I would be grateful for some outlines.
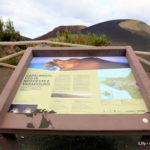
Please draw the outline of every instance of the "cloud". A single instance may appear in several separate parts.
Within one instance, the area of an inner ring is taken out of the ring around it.
[[[85,25],[89,26],[101,22],[121,18],[121,19],[125,18],[136,19],[144,21],[150,25],[150,17],[149,19],[150,11],[149,7],[150,5],[150,1],[148,0],[104,0],[82,0],[78,1],[72,0],[31,0],[0,0],[1,5],[0,6],[0,14],[4,20],[11,19],[14,23],[16,29],[20,31],[22,35],[33,38],[41,35],[47,32],[60,25]]]
[[[116,13],[115,11],[115,16],[117,17],[121,16],[125,18],[127,18],[139,20],[143,21],[150,25],[150,18],[148,16],[150,15],[150,11],[149,7],[150,5],[150,1],[148,0],[116,0],[116,4],[114,8],[118,11]]]

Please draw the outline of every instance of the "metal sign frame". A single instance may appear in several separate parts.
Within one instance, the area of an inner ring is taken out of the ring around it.
[[[52,114],[38,113],[34,116],[30,116],[25,114],[21,114],[9,113],[8,110],[19,86],[21,81],[26,73],[27,67],[33,57],[68,57],[101,56],[126,56],[132,69],[134,75],[139,84],[140,90],[143,96],[147,107],[150,112],[150,91],[149,93],[150,86],[150,82],[144,70],[131,47],[129,46],[110,46],[106,47],[46,47],[31,47],[27,49],[19,64],[16,68],[6,85],[1,95],[0,100],[0,133],[9,133],[14,134],[14,133],[44,134],[67,135],[130,135],[150,135],[150,113],[140,114],[84,114]],[[43,122],[40,122],[44,119],[44,121],[49,122],[51,126],[47,127],[39,128],[39,125]],[[34,127],[30,126],[30,122],[34,122]]]

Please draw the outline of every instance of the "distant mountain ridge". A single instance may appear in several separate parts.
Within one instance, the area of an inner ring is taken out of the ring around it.
[[[29,41],[32,40],[32,39],[28,37],[22,36],[22,37],[25,41]]]
[[[97,34],[97,35],[101,34],[105,34],[111,42],[111,45],[131,45],[134,49],[139,50],[141,50],[150,51],[150,26],[146,24],[143,22],[136,20],[123,19],[121,20],[114,20],[96,24],[96,25],[91,26],[81,30],[81,33],[85,34],[89,33],[88,32]]]
[[[56,33],[59,32],[61,33],[65,31],[63,30],[67,30],[66,29],[70,31],[72,33],[76,33],[76,32],[81,30],[82,29],[86,28],[86,26],[80,25],[75,25],[71,26],[61,26],[54,28],[55,29],[41,36],[34,39],[35,40],[45,40],[49,38],[52,38],[57,36]]]
[[[120,19],[118,20],[113,20],[100,23],[93,25],[89,27],[77,25],[73,26],[61,26],[57,27],[53,30],[41,36],[34,39],[35,40],[47,40],[48,38],[52,38],[56,37],[56,33],[58,32],[62,33],[65,29],[67,29],[71,31],[71,33],[77,33],[77,31],[79,31],[84,34],[91,33],[95,33],[96,35],[105,34],[111,43],[111,45],[118,46],[130,45],[136,50],[146,51],[150,51],[150,26],[141,21],[137,20],[125,19]]]

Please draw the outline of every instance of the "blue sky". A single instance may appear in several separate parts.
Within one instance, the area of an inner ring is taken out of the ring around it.
[[[119,19],[134,19],[143,21],[150,25],[150,10],[149,8],[150,4],[150,0],[0,0],[0,17],[4,20],[11,19],[14,23],[15,28],[23,35],[29,37],[34,38],[41,35],[46,33],[56,27],[62,25],[84,25],[89,26],[98,23],[110,20]]]

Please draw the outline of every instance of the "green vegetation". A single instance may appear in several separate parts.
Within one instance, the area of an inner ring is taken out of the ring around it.
[[[9,20],[5,22],[4,21],[0,19],[0,41],[17,41],[24,40],[23,38],[18,31],[16,31],[14,27],[13,22]],[[9,48],[3,47],[5,46],[0,46],[0,58],[7,56],[10,52],[10,54],[23,47],[26,47],[24,46],[18,46],[18,48],[14,47],[14,51],[12,47],[13,46],[6,46]],[[12,58],[6,61],[4,61],[4,63],[13,64],[11,65],[16,65],[18,64],[21,57],[22,56],[17,56],[19,57]]]
[[[13,65],[17,65],[19,62],[22,56],[22,55],[15,57],[8,60],[3,61],[2,63],[10,64]],[[2,53],[1,48],[0,50],[0,58],[2,58],[8,55],[5,55],[7,54]]]
[[[90,33],[86,34],[82,34],[79,30],[76,34],[72,34],[69,30],[65,30],[65,31],[61,33],[59,32],[57,32],[57,38],[52,40],[54,40],[54,41],[63,42],[69,43],[80,44],[89,45],[98,46],[102,46],[106,45],[105,46],[110,44],[110,40],[109,42],[106,36],[107,35],[102,34],[98,36],[96,34]],[[51,40],[53,39],[49,39]]]
[[[4,63],[14,65],[18,65],[19,62],[21,57],[16,57],[12,58],[3,62]]]
[[[4,21],[0,19],[0,41],[18,41],[23,40],[23,38],[18,31],[16,31],[14,27],[13,22],[9,20],[5,22]]]

